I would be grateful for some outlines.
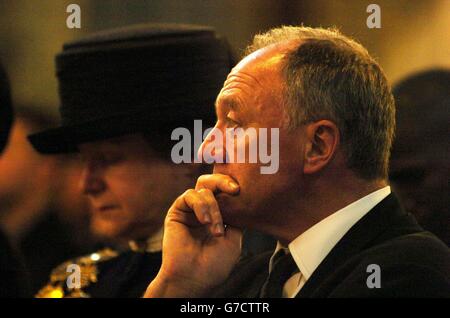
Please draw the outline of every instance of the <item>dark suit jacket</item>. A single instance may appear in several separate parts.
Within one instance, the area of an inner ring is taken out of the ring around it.
[[[391,194],[376,206],[349,230],[321,263],[297,295],[299,298],[313,297],[450,297],[450,252],[447,246],[432,234],[420,228],[413,217],[402,210],[395,196]],[[258,297],[261,288],[268,274],[268,264],[273,251],[269,251],[240,261],[226,282],[215,291],[214,296],[219,297]],[[376,264],[380,266],[381,272],[381,288],[369,288],[366,282],[372,271],[368,272],[367,267],[371,264]]]

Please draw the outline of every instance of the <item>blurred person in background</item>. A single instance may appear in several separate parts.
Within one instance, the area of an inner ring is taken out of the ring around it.
[[[27,140],[27,135],[37,131],[48,128],[53,125],[54,121],[49,115],[35,106],[29,105],[16,107],[15,121],[12,127],[10,139],[0,160],[0,224],[11,241],[21,252],[30,275],[31,291],[36,292],[46,281],[52,269],[66,259],[77,256],[87,251],[89,246],[85,246],[89,240],[85,240],[89,232],[84,221],[88,216],[85,199],[80,192],[76,193],[71,179],[72,175],[77,175],[82,171],[69,156],[61,157],[50,157],[41,155],[34,150]],[[84,238],[82,242],[78,237]]]
[[[17,252],[12,246],[8,238],[0,228],[0,298],[9,297],[25,297],[30,295],[29,289],[27,284],[28,276]],[[3,151],[8,141],[13,120],[13,113],[9,83],[6,72],[0,62],[0,159],[2,161]],[[6,177],[0,173],[0,182]]]
[[[170,204],[186,187],[190,187],[201,172],[202,166],[191,164],[175,164],[171,158],[172,132],[179,127],[192,129],[195,119],[201,119],[205,129],[213,125],[215,114],[212,105],[232,65],[228,44],[209,27],[181,25],[139,25],[100,32],[64,45],[63,52],[55,58],[60,91],[62,126],[30,136],[31,143],[40,153],[53,154],[79,152],[83,165],[80,187],[91,205],[91,230],[110,246],[86,256],[63,263],[52,272],[49,283],[40,290],[37,297],[142,297],[150,278],[155,276],[160,267],[164,217]],[[78,286],[68,286],[67,279],[72,273],[66,271],[71,264],[79,265],[82,283]]]
[[[405,209],[413,213],[423,228],[433,233],[450,247],[449,172],[450,163],[449,132],[450,106],[450,69],[435,69],[417,73],[407,77],[394,86],[393,93],[396,100],[397,112],[396,117],[397,123],[396,136],[391,157],[390,178],[404,205]]]

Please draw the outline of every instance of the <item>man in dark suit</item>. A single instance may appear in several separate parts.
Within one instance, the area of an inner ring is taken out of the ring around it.
[[[214,157],[214,174],[199,177],[195,189],[189,189],[172,204],[165,221],[164,252],[161,270],[147,288],[146,297],[208,296],[255,297],[359,297],[450,296],[450,256],[448,248],[432,234],[422,230],[410,215],[402,211],[387,182],[389,156],[395,125],[394,100],[382,69],[361,45],[335,30],[303,27],[282,27],[256,36],[245,57],[230,73],[216,101],[217,121],[215,129],[204,142],[200,155]],[[252,228],[273,236],[279,241],[275,251],[239,261],[241,228]],[[255,139],[279,159],[277,167],[267,174],[267,158],[262,157],[254,164],[247,155],[245,163],[232,160],[239,149],[251,151]],[[219,137],[217,131],[232,137],[231,147]],[[231,135],[239,128],[248,135]],[[263,139],[270,129],[273,133],[269,139]]]
[[[396,102],[396,136],[392,151],[390,170],[390,179],[405,208],[417,218],[419,224],[425,229],[433,233],[450,247],[450,209],[449,184],[450,150],[448,136],[450,112],[450,69],[432,69],[413,74],[403,79],[394,86],[393,92]]]
[[[64,49],[56,58],[57,73],[60,87],[62,126],[30,136],[30,141],[39,152],[49,154],[79,152],[83,160],[83,169],[80,184],[91,205],[91,229],[108,243],[110,247],[62,264],[53,271],[48,284],[38,293],[37,297],[141,297],[150,279],[155,276],[161,264],[162,225],[166,212],[174,198],[193,183],[201,167],[193,164],[176,164],[171,160],[172,130],[192,125],[195,119],[202,119],[207,128],[215,116],[211,106],[231,66],[231,57],[225,40],[217,36],[212,28],[184,25],[140,25],[100,32],[64,45]]]

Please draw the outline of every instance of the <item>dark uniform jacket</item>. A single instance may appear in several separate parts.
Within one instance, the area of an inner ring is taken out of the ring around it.
[[[45,212],[41,218],[21,237],[18,243],[18,247],[23,257],[26,268],[30,274],[30,279],[31,295],[34,295],[47,281],[52,269],[64,261],[84,254],[93,249],[91,248],[83,248],[73,240],[74,230],[61,220],[56,212],[50,210]]]
[[[161,252],[135,252],[130,250],[120,253],[112,249],[107,248],[91,254],[71,261],[66,262],[55,268],[50,277],[50,282],[43,288],[39,292],[36,296],[44,298],[78,297],[109,298],[133,298],[142,297],[145,292],[148,285],[158,272],[161,265],[162,257]],[[78,265],[81,270],[81,281],[80,288],[75,288],[75,285],[69,285],[66,281],[75,282],[70,276],[75,273],[72,264]]]
[[[330,252],[313,273],[297,295],[298,298],[314,297],[450,297],[450,252],[447,246],[432,234],[423,230],[416,222],[412,215],[405,213],[401,208],[395,196],[391,194],[376,206],[351,228]],[[273,251],[269,251],[243,260],[239,262],[226,282],[215,291],[214,296],[219,297],[258,297],[262,286],[268,275],[269,261]],[[369,288],[367,282],[372,272],[367,270],[370,264],[377,264],[380,269],[380,288]]]

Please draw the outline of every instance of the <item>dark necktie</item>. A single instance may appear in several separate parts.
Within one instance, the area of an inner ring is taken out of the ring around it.
[[[283,287],[286,282],[292,275],[298,269],[296,264],[290,253],[286,254],[284,250],[280,250],[274,257],[273,267],[261,290],[260,295],[261,298],[282,298],[282,293]]]

